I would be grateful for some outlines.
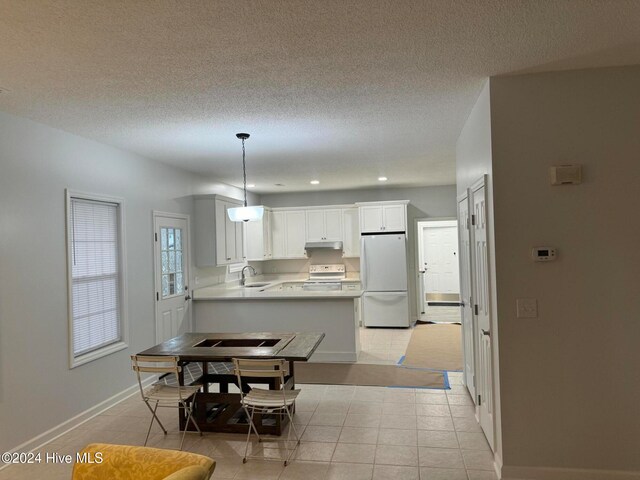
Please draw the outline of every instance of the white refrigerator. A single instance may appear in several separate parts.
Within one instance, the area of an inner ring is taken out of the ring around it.
[[[361,281],[364,292],[363,297],[363,322],[365,327],[406,327],[410,326],[409,311],[407,264],[406,237],[405,233],[383,234],[362,234],[361,257]]]

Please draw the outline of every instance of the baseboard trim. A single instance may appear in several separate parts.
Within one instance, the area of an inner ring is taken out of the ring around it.
[[[357,362],[357,354],[350,352],[338,352],[322,351],[320,352],[316,351],[311,357],[309,361],[314,362],[338,363],[342,363]]]
[[[503,478],[502,473],[503,466],[503,462],[502,458],[498,452],[494,452],[494,469],[498,479],[499,479]]]
[[[640,471],[597,470],[589,469],[556,468],[550,467],[531,467],[503,466],[502,471],[502,480],[633,480],[640,480]]]
[[[29,452],[37,450],[102,413],[108,409],[139,392],[139,386],[137,383],[124,390],[54,427],[21,444],[10,450],[11,453],[16,452]],[[143,380],[143,387],[148,386],[156,380],[155,376]],[[8,464],[0,466],[0,470],[10,465]]]

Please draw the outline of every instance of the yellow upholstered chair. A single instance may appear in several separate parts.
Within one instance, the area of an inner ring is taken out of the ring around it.
[[[209,480],[215,468],[215,461],[209,457],[189,452],[135,446],[94,443],[85,447],[78,455],[86,461],[74,463],[72,480]]]

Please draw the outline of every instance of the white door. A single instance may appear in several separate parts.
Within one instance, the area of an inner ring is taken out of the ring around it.
[[[471,258],[471,225],[468,198],[466,195],[458,204],[459,259],[460,281],[460,291],[462,326],[464,366],[464,373],[465,383],[475,403],[477,400],[475,388],[475,342],[473,309],[472,305]]]
[[[459,294],[458,247],[458,237],[457,226],[432,226],[428,225],[424,227],[423,238],[423,252],[425,272],[425,288],[427,293],[455,294]]]
[[[187,216],[160,213],[154,212],[154,266],[156,297],[156,342],[159,343],[191,330],[189,309],[190,301],[188,282],[189,252],[188,221]]]
[[[484,185],[474,190],[472,199],[474,226],[473,243],[474,251],[473,256],[474,276],[473,280],[474,292],[473,299],[477,320],[477,330],[476,334],[478,346],[476,372],[476,389],[480,424],[492,449],[494,445],[494,409],[492,363],[492,351],[490,317],[489,262],[488,255],[486,194]]]

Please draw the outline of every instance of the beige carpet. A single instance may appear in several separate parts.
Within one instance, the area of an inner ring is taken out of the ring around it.
[[[437,370],[456,371],[461,371],[463,367],[462,352],[461,325],[445,324],[427,324],[425,325],[418,325],[414,328],[402,365],[408,367],[425,368]]]
[[[317,363],[295,362],[295,383],[374,386],[416,387],[445,388],[445,381],[443,373],[435,371],[411,369],[393,365],[332,363]]]

